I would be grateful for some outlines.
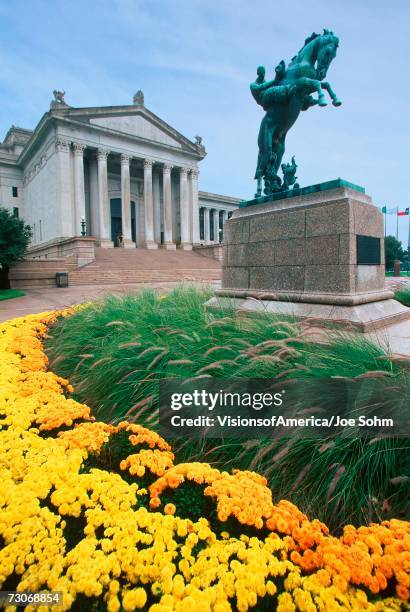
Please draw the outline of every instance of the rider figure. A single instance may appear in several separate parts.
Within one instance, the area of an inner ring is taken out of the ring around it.
[[[290,88],[286,85],[280,85],[286,71],[285,63],[283,60],[275,67],[275,80],[265,81],[265,67],[260,65],[257,69],[257,78],[250,86],[251,92],[256,102],[266,110],[275,102],[285,103],[288,98]]]
[[[264,66],[257,67],[257,77],[255,81],[250,84],[250,89],[255,101],[267,111],[275,102],[284,103],[288,100],[290,93],[290,86],[280,84],[286,72],[286,66],[283,60],[275,67],[275,79],[270,81],[265,81],[265,77],[266,71]],[[264,119],[266,131],[267,145],[268,154],[266,160],[259,155],[255,178],[258,181],[256,198],[261,194],[262,186],[262,177],[267,173],[267,162],[271,167],[276,163],[272,152],[274,127],[272,119],[267,114]]]

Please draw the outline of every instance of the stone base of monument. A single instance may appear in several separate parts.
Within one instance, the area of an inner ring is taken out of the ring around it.
[[[348,330],[352,328],[363,333],[377,330],[394,323],[410,318],[410,309],[405,307],[395,300],[391,299],[354,306],[334,306],[323,304],[314,304],[289,302],[249,298],[230,298],[221,296],[218,290],[215,297],[208,301],[207,307],[214,309],[225,309],[233,306],[241,314],[271,314],[286,317],[294,317],[300,320],[304,320],[314,325],[327,325]]]
[[[384,240],[383,215],[362,188],[337,178],[331,182],[244,202],[225,225],[222,287],[207,304],[211,309],[232,306],[244,313],[269,313],[315,320],[323,323],[354,327],[361,331],[373,330],[410,317],[410,309],[393,299],[394,293],[385,289]]]

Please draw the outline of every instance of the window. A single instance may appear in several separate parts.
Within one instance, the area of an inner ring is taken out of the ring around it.
[[[13,216],[17,218],[19,217],[19,211],[18,207],[13,207]]]
[[[18,188],[17,186],[13,186],[12,189],[12,196],[14,197],[18,197]]]

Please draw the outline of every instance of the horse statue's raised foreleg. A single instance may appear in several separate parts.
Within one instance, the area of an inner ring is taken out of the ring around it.
[[[331,87],[329,82],[321,82],[321,87],[327,91],[331,99],[334,106],[340,106],[342,103],[338,98],[337,96]]]
[[[316,91],[318,95],[318,102],[319,106],[326,106],[327,104],[326,98],[323,91],[321,81],[307,77],[300,77],[297,81],[295,85],[296,89],[303,91],[306,93],[310,93]]]

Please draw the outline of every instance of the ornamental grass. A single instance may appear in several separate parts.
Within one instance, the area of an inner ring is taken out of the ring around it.
[[[238,377],[279,379],[376,376],[397,382],[409,375],[378,346],[359,335],[336,333],[325,342],[322,331],[317,329],[318,341],[312,342],[312,331],[290,319],[285,321],[268,314],[258,319],[239,318],[230,310],[214,313],[207,311],[204,305],[211,292],[179,287],[165,297],[149,291],[121,297],[110,296],[79,311],[72,317],[61,319],[49,329],[46,345],[52,369],[76,385],[75,397],[90,406],[98,420],[115,423],[125,419],[157,429],[158,381],[165,377],[187,378],[209,376],[223,378]],[[410,445],[406,439],[366,439],[344,438],[328,440],[288,439],[278,440],[175,440],[172,450],[180,462],[206,461],[214,467],[257,471],[266,477],[277,499],[285,496],[306,512],[323,520],[335,531],[348,522],[358,525],[390,518],[405,518],[410,491]]]
[[[410,522],[394,519],[360,527],[346,525],[340,537],[331,536],[326,525],[317,519],[312,520],[286,499],[275,504],[265,478],[252,471],[221,471],[203,462],[178,464],[167,441],[145,426],[124,421],[114,425],[96,421],[89,406],[75,400],[70,382],[49,370],[42,342],[58,316],[72,315],[71,311],[36,314],[0,325],[0,589],[5,590],[50,590],[63,592],[62,610],[105,610],[112,612],[142,609],[154,612],[275,610],[280,612],[360,610],[377,611],[405,611],[410,592]],[[189,517],[188,494],[205,513],[198,517]]]
[[[403,286],[395,292],[395,296],[394,297],[403,304],[408,307],[410,307],[410,286]]]

